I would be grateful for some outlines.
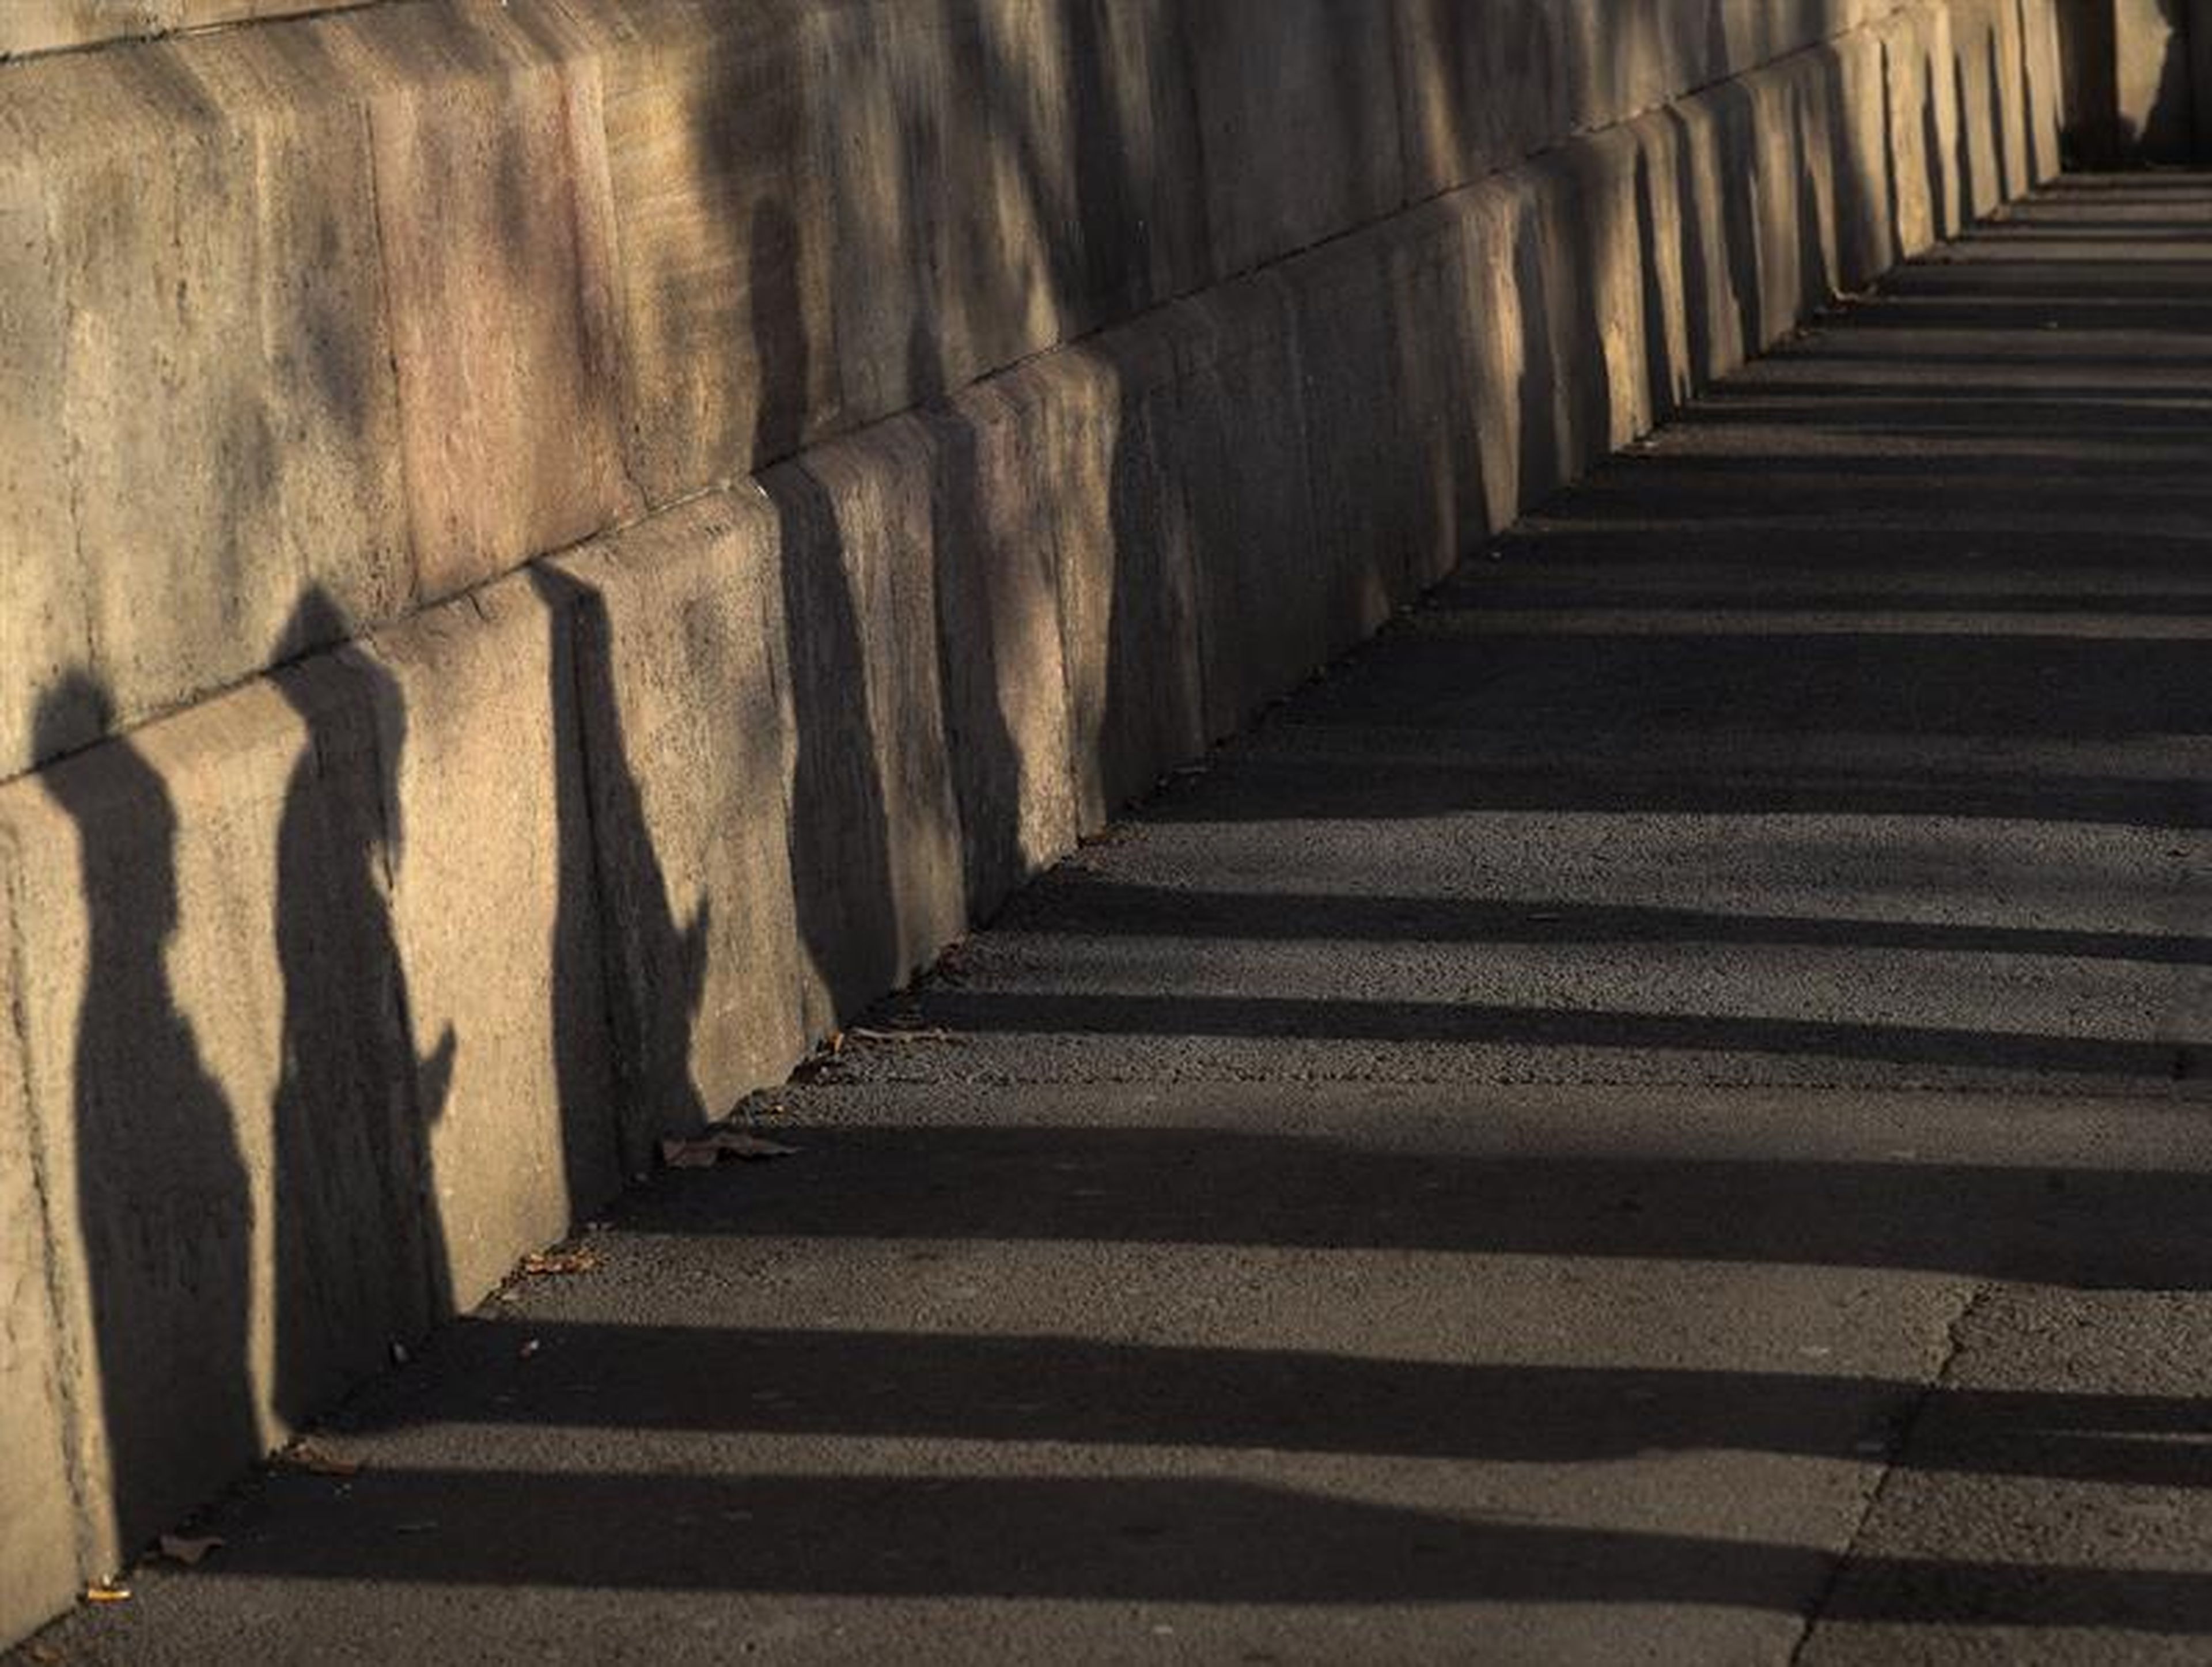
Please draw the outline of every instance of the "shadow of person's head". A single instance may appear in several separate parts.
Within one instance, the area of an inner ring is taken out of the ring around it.
[[[378,814],[370,837],[396,864],[404,843],[398,776],[408,735],[407,710],[397,680],[372,654],[349,643],[355,626],[343,607],[319,584],[304,591],[278,639],[280,650],[320,651],[328,658],[278,671],[271,681],[307,727],[308,744],[302,768],[319,769],[322,759],[341,750],[348,725],[368,720],[370,733],[357,739],[372,750],[377,765]],[[334,685],[317,672],[324,664],[337,666],[351,698],[334,692]]]
[[[47,793],[79,826],[84,889],[96,924],[126,926],[134,935],[163,940],[178,922],[174,851],[177,823],[175,809],[160,774],[128,737],[110,736],[116,717],[112,699],[103,683],[88,672],[75,668],[41,694],[33,729],[39,756],[52,760],[39,777]],[[108,738],[70,757],[71,747],[83,748],[87,736]]]

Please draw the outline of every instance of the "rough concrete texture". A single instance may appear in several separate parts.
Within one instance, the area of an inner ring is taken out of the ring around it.
[[[415,1073],[447,1284],[465,1302],[498,1282],[525,1244],[558,1238],[578,1211],[610,1195],[620,1180],[613,1116],[615,1067],[606,1022],[605,941],[592,870],[592,805],[574,716],[580,640],[573,596],[541,592],[526,574],[433,610],[372,639],[368,654],[388,693],[376,715],[386,778],[392,925],[422,1063]]]
[[[600,7],[518,0],[497,9],[383,4],[9,64],[0,75],[0,125],[12,138],[0,210],[22,227],[0,282],[17,410],[0,500],[9,675],[0,687],[0,771],[35,764],[29,712],[64,666],[88,663],[107,684],[118,723],[137,722],[320,643],[280,637],[301,593],[319,586],[356,633],[828,437],[1486,177],[1533,153],[1797,55],[1799,76],[1898,18],[1965,16],[1969,52],[1929,72],[1978,102],[1966,128],[1971,199],[1983,209],[2028,179],[2014,107],[2046,0],[1925,0],[1796,6],[1656,0],[1633,9],[1527,0],[1483,8],[1316,0],[1192,8],[1087,0],[798,0],[741,9],[663,0]],[[1783,115],[1767,112],[1734,137],[1786,150]],[[1758,170],[1779,199],[1797,195],[1778,160]],[[1814,130],[1838,116],[1818,100],[1796,113]],[[179,469],[180,435],[206,455]]]
[[[1217,276],[1242,272],[1291,250],[1310,246],[1340,229],[1377,219],[1406,203],[1389,7],[1347,5],[1341,0],[1220,0],[1186,13],[1212,269]]]
[[[9,66],[0,76],[0,117],[15,154],[4,177],[9,217],[8,439],[24,447],[9,483],[3,615],[13,652],[0,678],[0,767],[11,770],[97,733],[64,727],[33,734],[40,698],[74,666],[102,678],[117,721],[141,717],[326,641],[286,636],[301,594],[319,586],[350,619],[390,618],[410,597],[398,420],[365,131],[334,95],[344,72],[313,42],[253,35],[195,52],[168,44]]]
[[[78,1539],[83,1530],[71,1477],[62,1335],[56,1323],[46,1193],[38,1135],[32,1124],[18,1013],[23,976],[11,954],[0,963],[0,1441],[11,1457],[0,1476],[0,1567],[9,1572],[0,1589],[0,1627],[17,1634],[35,1624],[52,1597],[71,1591],[83,1562]],[[11,921],[19,917],[13,891],[19,864],[11,846],[14,828],[0,823],[0,891]]]
[[[619,450],[613,234],[593,61],[579,54],[547,19],[434,7],[342,16],[325,29],[365,113],[375,161],[375,210],[392,325],[417,593],[424,600],[449,595],[603,528],[643,507],[624,473]]]
[[[1887,181],[1893,244],[1900,257],[1917,253],[1958,233],[1960,219],[1956,134],[1960,117],[1954,80],[1943,69],[1952,50],[1948,11],[1902,12],[1877,27],[1882,52],[1881,74],[1887,113],[1883,178]]]
[[[841,398],[830,266],[836,245],[823,234],[836,183],[833,163],[805,143],[817,119],[808,100],[820,95],[808,42],[789,5],[678,9],[651,0],[595,9],[584,21],[595,31],[620,293],[624,425],[629,469],[655,502],[790,454],[803,441],[841,426]]]
[[[434,1288],[419,1202],[422,1171],[409,1075],[389,1068],[405,1007],[389,941],[381,941],[380,750],[362,674],[347,656],[258,684],[8,786],[1,811],[16,859],[9,916],[19,958],[13,1040],[44,1229],[41,1256],[22,1267],[46,1289],[61,1329],[47,1360],[67,1421],[67,1493],[81,1516],[67,1547],[82,1574],[110,1569],[297,1419],[384,1363],[390,1341],[418,1335],[452,1299]],[[12,1381],[5,1416],[35,1456],[39,1401]]]
[[[779,524],[766,500],[747,490],[712,496],[538,569],[536,583],[578,633],[570,650],[574,689],[556,697],[556,727],[580,731],[596,898],[603,913],[624,1170],[647,1169],[658,1136],[690,1129],[785,1069],[804,1049],[787,793],[795,741]]]
[[[797,749],[790,784],[791,851],[808,1033],[820,1036],[873,992],[903,983],[962,928],[967,918],[959,806],[947,740],[947,705],[939,658],[929,429],[917,419],[903,417],[810,451],[803,462],[774,469],[761,480],[780,523]]]
[[[1045,441],[1053,380],[1016,373],[987,380],[923,416],[931,450],[931,553],[934,569],[939,689],[962,829],[968,919],[988,918],[1011,892],[1074,844],[1079,832],[1054,516],[1064,484],[1052,473]]]
[[[1261,271],[1163,307],[864,432],[810,446],[759,483],[676,510],[9,786],[0,823],[15,860],[17,1108],[40,1144],[67,1469],[35,1485],[84,1513],[76,1572],[89,1578],[451,1303],[466,1303],[609,1193],[661,1132],[692,1126],[913,971],[1034,868],[1347,643],[1481,532],[1509,521],[1796,319],[1847,273],[1850,192],[1875,192],[1877,223],[1913,188],[1906,128],[1935,136],[1917,162],[1940,182],[1965,125],[2027,113],[1956,106],[1937,31],[1877,54],[1856,41],[1769,67]],[[477,514],[453,467],[465,451],[507,528],[600,492],[607,433],[678,435],[694,396],[639,405],[651,363],[753,346],[764,402],[712,420],[768,456],[799,448],[846,345],[762,320],[823,302],[804,246],[699,250],[703,216],[772,203],[782,186],[740,184],[669,210],[666,272],[745,273],[745,299],[673,331],[662,361],[605,356],[594,320],[636,319],[643,291],[622,291],[623,192],[649,183],[653,149],[598,155],[589,113],[646,96],[608,67],[642,32],[611,13],[576,27],[523,5],[480,40],[447,17],[389,34],[374,15],[210,38],[312,86],[383,52],[351,155],[453,180],[455,248],[377,249],[367,282],[416,285],[422,352],[444,331],[470,368],[441,392],[453,453],[418,425],[400,509]],[[1336,1036],[1315,992],[1265,1008],[1263,1027],[1306,1029],[1314,1069],[1385,1056],[1409,1071],[1616,1058],[1577,1019],[1522,1028],[1510,978],[1620,1008],[1628,971],[1534,964],[1437,995],[1431,965],[1352,950],[1329,968],[1388,1011]],[[1683,668],[1668,658],[1588,684],[1554,642],[1472,632],[1500,669],[1481,701],[1543,715],[1662,782],[1710,765],[1711,755],[1605,726]],[[1748,1077],[1799,1043],[1912,1068],[1949,1057],[1949,1031],[1883,1040],[1872,1013],[1831,1022],[1822,1004],[1875,997],[1836,972],[1773,1031],[1649,1015],[1630,1027],[1661,1060]],[[185,1172],[204,1232],[147,1245],[111,1227],[160,1177],[134,1157],[80,1234],[80,1150],[130,1144],[110,1125],[141,1078],[167,1085],[163,1113],[213,1154]],[[1212,952],[1190,989],[1113,1011],[1166,1070],[1244,1069],[1243,1010],[1206,980],[1265,972]],[[2098,1083],[2163,1055],[2155,1035],[2076,1047],[2064,1027],[2103,1007],[1964,970],[1960,988],[2045,1025],[2027,1060]],[[1512,789],[1540,746],[1525,734],[1409,741],[1397,718],[1349,742],[1350,760],[1432,784],[1474,763]],[[1383,847],[1416,878],[1455,846],[1409,816],[1407,843],[1315,811],[1347,758],[1322,744],[1283,766],[1335,858]],[[504,259],[486,228],[512,206],[545,247],[496,331],[441,289],[441,263]],[[1508,815],[1486,837],[1588,878],[1637,840],[1695,865],[1701,847],[1656,816],[1595,843],[1574,822],[1529,842]],[[31,716],[28,757],[69,751],[117,722],[116,671],[96,656]],[[1063,996],[1008,987],[1006,1052],[1030,1072],[1091,1069],[1054,1031]],[[301,567],[307,599],[260,630],[287,653],[356,631],[373,609]],[[168,1414],[103,1386],[139,1307],[160,1311],[146,1350],[189,1380]],[[27,1369],[7,1378],[9,1428],[35,1454],[52,1406],[28,1308]],[[1110,104],[1122,107],[1152,10],[1105,8]],[[2053,861],[2093,873],[2149,860],[2148,847],[2061,830]],[[1134,296],[1162,281],[1097,251],[1060,292]],[[489,182],[461,138],[509,132],[543,169]],[[1799,742],[1730,739],[1728,758],[1771,785]],[[7,1600],[16,1627],[64,1601],[51,1566]],[[512,343],[548,332],[592,372],[502,359]],[[1897,765],[1876,727],[1837,745],[1867,781]],[[947,374],[930,325],[914,339],[904,397]],[[1294,877],[1282,854],[1205,846],[1190,859]],[[529,434],[538,371],[568,433]],[[685,88],[727,84],[684,48],[666,72]],[[1839,497],[1801,481],[1789,538]],[[1119,938],[1100,933],[1087,978],[1121,976]],[[1735,972],[1692,962],[1682,988],[1729,991]],[[1769,876],[1817,898],[1820,858]],[[703,452],[645,448],[668,484]],[[1201,1043],[1158,1042],[1164,1002]],[[541,226],[533,179],[576,218]],[[183,46],[102,53],[123,71]],[[1431,650],[1465,655],[1457,619],[1448,613]],[[33,653],[82,666],[67,630]],[[0,478],[17,495],[47,487],[29,467]],[[1788,952],[1745,976],[1784,978]]]
[[[1286,283],[1267,271],[1182,304],[1187,330],[1178,343],[1177,386],[1156,411],[1150,437],[1162,489],[1183,515],[1195,581],[1200,672],[1209,737],[1232,732],[1267,698],[1294,684],[1330,656],[1340,587],[1334,558],[1363,563],[1366,551],[1324,549],[1318,544],[1309,489],[1304,407],[1308,389]]]
[[[0,17],[0,58],[64,50],[111,41],[295,15],[361,3],[362,0],[13,0]]]
[[[1188,460],[1171,449],[1177,420],[1177,357],[1190,353],[1191,312],[1176,307],[1030,367],[1050,389],[1039,452],[1054,500],[1054,548],[1077,806],[1082,828],[1096,829],[1173,763],[1201,752],[1207,740],[1193,515],[1173,472]]]

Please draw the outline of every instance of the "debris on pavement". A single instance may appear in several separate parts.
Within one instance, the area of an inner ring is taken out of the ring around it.
[[[159,1537],[158,1548],[161,1556],[188,1567],[197,1566],[210,1552],[224,1546],[228,1542],[220,1536],[190,1536],[164,1533]]]
[[[342,1478],[356,1476],[363,1468],[361,1461],[340,1456],[311,1439],[300,1439],[278,1453],[276,1462],[279,1468],[302,1474]]]

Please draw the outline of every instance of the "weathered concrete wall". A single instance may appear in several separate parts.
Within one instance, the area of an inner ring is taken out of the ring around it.
[[[0,1633],[33,1625],[368,1371],[650,1162],[651,1142],[780,1079],[811,1039],[907,976],[1081,832],[1383,619],[1485,536],[1804,316],[2055,167],[2056,35],[2038,0],[1650,8],[1574,4],[1160,3],[551,7],[488,15],[398,5],[0,69],[0,357],[14,372],[0,455],[11,759],[50,761],[0,785]],[[1271,87],[1305,86],[1290,133]]]

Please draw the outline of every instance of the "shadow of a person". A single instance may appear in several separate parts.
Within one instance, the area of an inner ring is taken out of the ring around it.
[[[760,393],[753,452],[779,524],[779,563],[788,647],[795,740],[787,837],[798,927],[811,972],[805,999],[806,1027],[812,1036],[824,1033],[900,981],[901,967],[890,866],[888,809],[864,683],[868,655],[836,513],[830,494],[802,462],[768,466],[795,452],[805,436],[811,360],[799,302],[799,228],[784,206],[763,198],[749,222],[749,305]]]
[[[2160,0],[2160,11],[2167,30],[2153,101],[2143,123],[2142,146],[2148,159],[2172,163],[2212,163],[2212,43],[2201,37],[2212,33],[2212,7],[2199,0]]]
[[[289,783],[278,836],[276,938],[284,993],[281,1073],[273,1103],[277,1410],[295,1426],[380,1365],[391,1341],[417,1336],[452,1311],[453,1297],[432,1181],[429,1135],[449,1090],[457,1039],[449,1026],[427,1059],[418,1059],[404,976],[391,916],[386,877],[398,865],[402,841],[395,780],[405,726],[395,680],[366,657],[341,650],[337,678],[294,670],[274,679],[306,727],[307,739]],[[286,641],[343,641],[348,631],[335,603],[315,588],[295,608]]]
[[[46,769],[40,781],[75,824],[88,940],[84,992],[76,1026],[73,1076],[76,1181],[115,1530],[125,1554],[190,1511],[256,1454],[259,1445],[246,1360],[252,1205],[229,1103],[203,1062],[192,1025],[177,1003],[165,958],[179,921],[176,809],[161,776],[130,739],[117,737]],[[112,727],[112,703],[96,679],[76,672],[41,697],[35,721],[40,752]]]
[[[709,1114],[692,1076],[692,1038],[704,997],[712,903],[702,897],[689,921],[679,924],[669,902],[666,874],[656,850],[641,785],[630,766],[615,679],[613,629],[605,599],[595,586],[553,567],[532,569],[531,581],[546,604],[554,638],[549,657],[552,707],[558,732],[580,735],[587,768],[556,800],[562,875],[596,883],[597,929],[606,940],[605,1024],[613,1044],[623,1165],[629,1173],[648,1166],[653,1142],[661,1132],[696,1128]],[[597,1013],[556,1013],[562,1061],[572,1059],[574,1037],[595,1037]],[[588,1083],[563,1088],[564,1117],[591,1105]],[[571,1199],[581,1200],[589,1171],[577,1171],[572,1182]],[[574,899],[564,898],[563,921],[586,916]],[[574,1150],[580,1141],[564,1126],[564,1138]],[[556,992],[574,986],[556,974]],[[583,952],[581,942],[560,952]]]

